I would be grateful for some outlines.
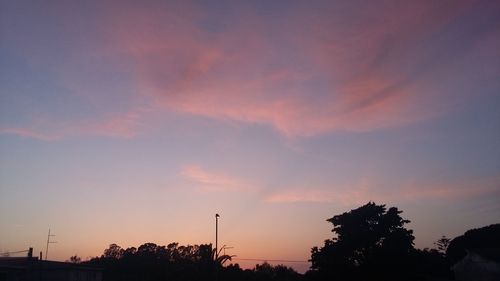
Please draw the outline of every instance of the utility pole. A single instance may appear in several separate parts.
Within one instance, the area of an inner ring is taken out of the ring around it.
[[[58,243],[55,241],[50,241],[51,236],[52,237],[54,237],[57,235],[51,234],[51,231],[49,227],[49,229],[47,239],[46,251],[45,256],[45,260],[49,259],[48,258],[48,254],[49,244],[54,243]]]

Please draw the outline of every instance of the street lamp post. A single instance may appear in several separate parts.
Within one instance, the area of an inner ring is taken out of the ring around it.
[[[214,262],[215,268],[215,280],[218,281],[218,218],[220,217],[219,214],[216,213],[215,217],[216,221],[216,239],[215,244],[216,242],[215,248],[216,246],[215,253],[215,264]]]
[[[216,246],[215,257],[216,261],[218,258],[218,218],[220,217],[219,214],[217,214],[215,215],[216,221],[216,242],[215,240],[216,245],[214,246]]]

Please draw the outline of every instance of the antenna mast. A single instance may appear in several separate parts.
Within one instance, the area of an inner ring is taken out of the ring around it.
[[[52,237],[54,237],[57,235],[51,234],[51,231],[49,227],[49,229],[47,239],[46,251],[45,256],[45,260],[47,260],[48,256],[48,254],[49,244],[53,243],[57,243],[57,241],[50,241],[51,236]]]

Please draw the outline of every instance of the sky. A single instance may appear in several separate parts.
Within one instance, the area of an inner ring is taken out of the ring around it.
[[[65,260],[76,254],[84,259],[101,254],[113,242],[125,248],[151,242],[163,245],[173,242],[184,244],[215,243],[215,213],[219,213],[219,244],[234,247],[226,253],[249,259],[308,261],[311,248],[334,236],[326,219],[370,202],[398,207],[414,231],[416,248],[430,247],[443,235],[453,238],[470,229],[500,222],[500,3],[496,1],[71,1],[0,1],[0,253],[35,248],[35,253],[45,250],[48,228],[55,234],[48,259]],[[308,263],[294,263],[294,268],[304,271]]]

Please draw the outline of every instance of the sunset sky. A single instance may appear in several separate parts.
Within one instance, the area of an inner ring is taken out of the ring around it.
[[[400,208],[414,231],[416,248],[431,247],[442,234],[452,238],[469,229],[500,222],[500,1],[205,1],[0,1],[0,252],[35,248],[35,252],[44,251],[48,228],[57,235],[49,251],[49,259],[64,260],[75,254],[84,258],[100,255],[111,242],[127,248],[147,242],[192,244],[215,243],[215,213],[219,213],[219,244],[235,247],[226,252],[244,258],[306,261],[310,256],[310,248],[333,236],[327,219],[371,201]],[[295,264],[296,268],[307,269],[307,264]]]

